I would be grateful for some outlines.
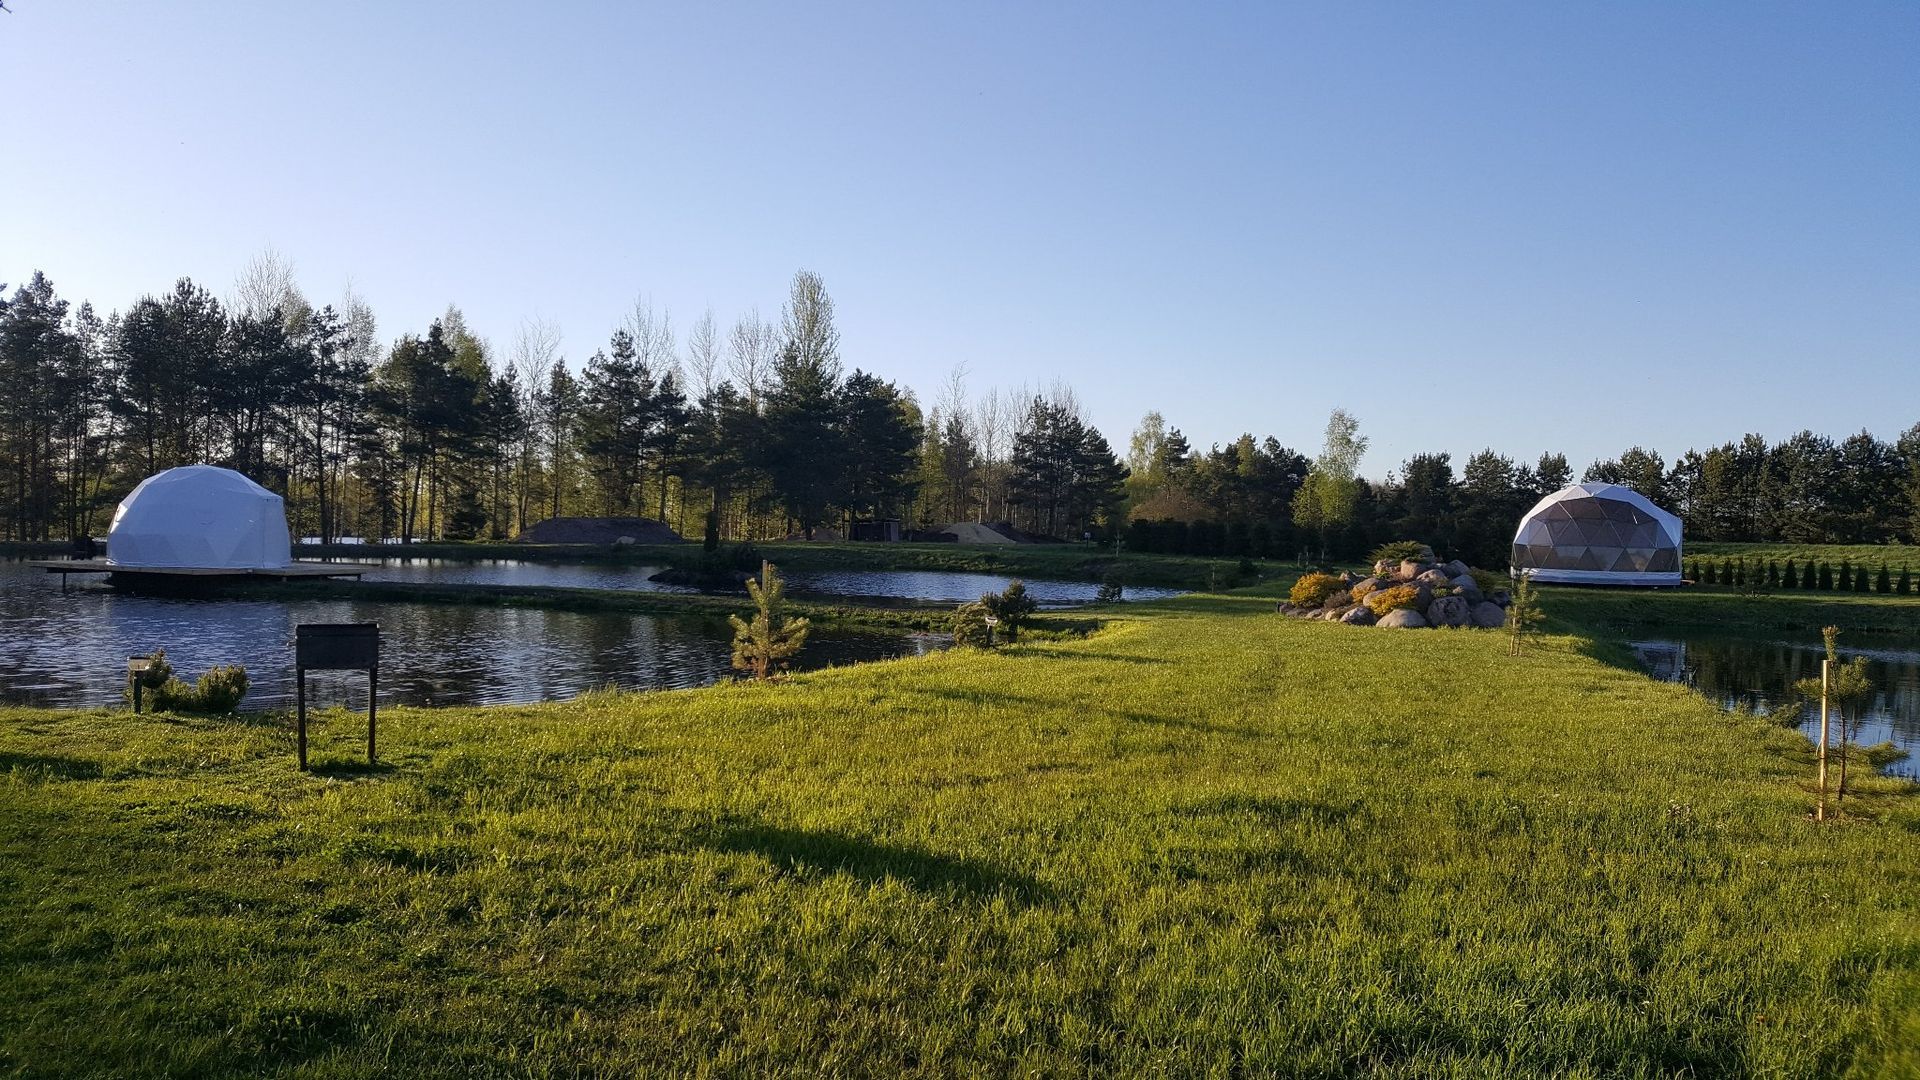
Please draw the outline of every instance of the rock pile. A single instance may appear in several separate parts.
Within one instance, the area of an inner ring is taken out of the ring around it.
[[[1458,560],[1443,563],[1425,560],[1406,560],[1395,563],[1377,562],[1370,577],[1352,573],[1308,575],[1297,585],[1291,598],[1278,604],[1280,613],[1296,617],[1393,628],[1447,627],[1474,628],[1499,628],[1505,624],[1510,595],[1505,588],[1486,588],[1492,576],[1483,572],[1477,581],[1473,570]]]

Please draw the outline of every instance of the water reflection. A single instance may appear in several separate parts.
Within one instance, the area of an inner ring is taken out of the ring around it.
[[[1819,677],[1825,647],[1818,641],[1800,642],[1702,635],[1678,640],[1644,640],[1629,643],[1638,661],[1654,678],[1691,685],[1728,708],[1744,705],[1768,710],[1790,698],[1792,684],[1799,679]],[[1852,643],[1843,635],[1839,649],[1842,659],[1865,656],[1874,694],[1855,730],[1855,738],[1866,746],[1888,741],[1920,757],[1920,650],[1911,639],[1858,636]],[[1897,775],[1920,776],[1920,763],[1911,756],[1886,770]],[[1810,707],[1802,712],[1801,730],[1818,737],[1818,709]]]
[[[385,558],[368,562],[378,568],[366,575],[367,580],[612,589],[643,591],[692,592],[691,588],[649,581],[650,576],[664,568],[659,565],[568,563],[491,559],[469,560]],[[855,571],[850,570],[782,572],[795,596],[878,598],[948,603],[977,600],[983,593],[1003,591],[1014,578],[1009,575],[945,571],[891,570]],[[1055,608],[1092,603],[1100,586],[1094,582],[1023,579],[1029,593],[1042,607]],[[1131,602],[1179,595],[1182,590],[1154,587],[1127,587],[1122,598]]]
[[[254,682],[247,706],[264,709],[292,702],[291,641],[296,623],[378,621],[383,633],[381,700],[413,704],[489,704],[565,698],[599,685],[648,688],[702,686],[730,674],[730,631],[723,620],[513,608],[335,600],[192,600],[120,594],[94,586],[62,594],[56,579],[16,562],[0,562],[0,702],[60,706],[104,705],[119,702],[126,656],[164,647],[177,669],[194,675],[216,664],[243,663]],[[923,653],[943,644],[934,636],[887,632],[814,632],[798,666],[817,667]],[[310,684],[321,700],[365,707],[365,678],[352,673],[313,673]]]

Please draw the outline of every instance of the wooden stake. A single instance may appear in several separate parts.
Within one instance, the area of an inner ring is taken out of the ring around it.
[[[1827,756],[1829,740],[1829,702],[1828,695],[1832,659],[1822,659],[1822,686],[1819,742],[1817,760],[1819,797],[1816,809],[1816,821],[1824,821],[1826,817],[1827,773]]]

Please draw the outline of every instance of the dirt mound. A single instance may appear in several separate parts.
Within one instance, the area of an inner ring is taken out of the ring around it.
[[[956,536],[957,542],[964,544],[1030,544],[1059,542],[1052,538],[1039,536],[1023,532],[1004,522],[986,523],[959,522],[941,526],[938,531]]]
[[[629,544],[677,544],[686,542],[674,530],[658,520],[634,517],[560,517],[542,521],[524,530],[517,538],[518,542],[541,544],[581,544],[604,545]]]

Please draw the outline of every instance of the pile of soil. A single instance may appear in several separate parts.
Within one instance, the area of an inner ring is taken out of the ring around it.
[[[592,545],[677,544],[687,542],[671,528],[658,520],[634,517],[560,517],[542,521],[524,530],[517,538],[517,542],[540,544],[588,544]]]
[[[1037,544],[1062,542],[1055,538],[1026,533],[1005,522],[988,523],[958,522],[941,526],[938,531],[953,535],[958,543],[967,544]]]

